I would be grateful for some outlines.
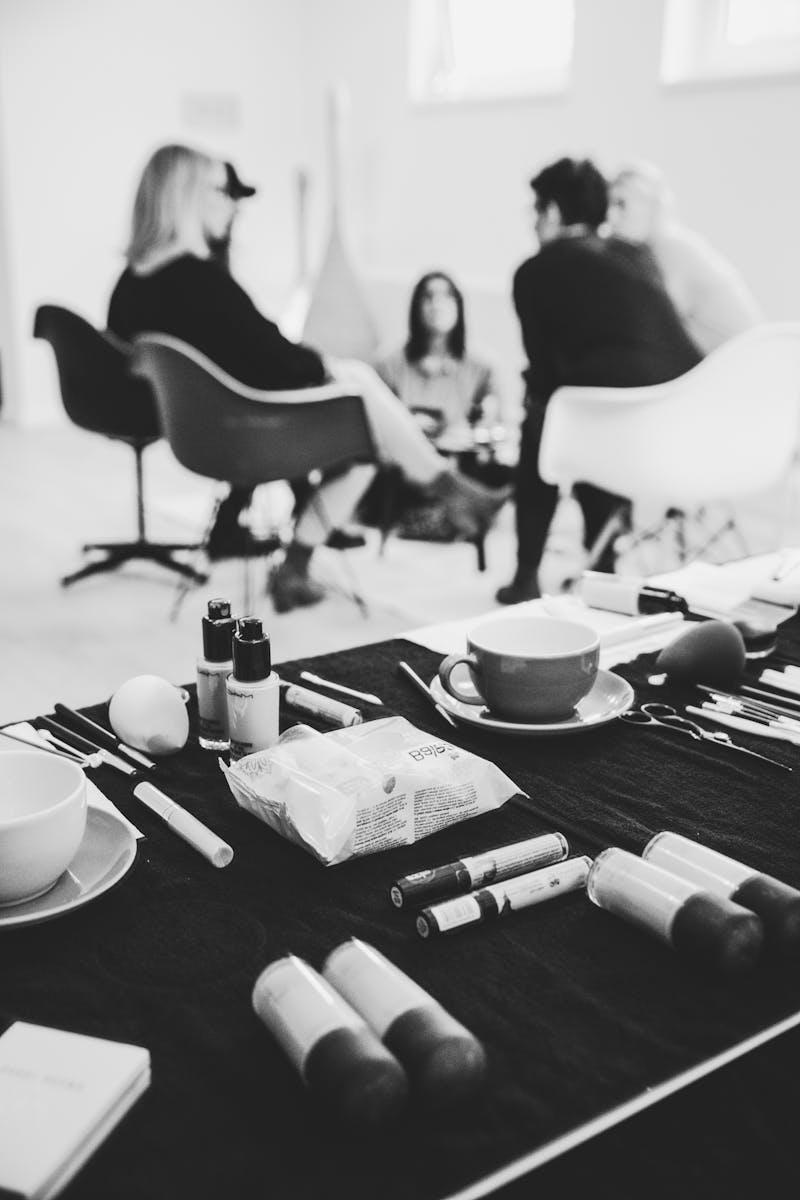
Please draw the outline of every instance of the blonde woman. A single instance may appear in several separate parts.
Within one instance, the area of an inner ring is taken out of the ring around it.
[[[641,160],[622,166],[610,184],[608,223],[610,232],[623,240],[648,245],[661,271],[665,287],[687,332],[704,356],[726,341],[763,320],[758,305],[738,271],[700,235],[680,222],[675,215],[673,195],[661,170],[652,163]]]
[[[409,413],[368,365],[352,360],[326,360],[312,348],[286,340],[276,325],[259,312],[245,291],[209,254],[209,240],[223,236],[232,219],[234,202],[228,193],[225,163],[185,146],[173,145],[156,150],[146,165],[136,194],[126,268],[113,290],[107,325],[119,336],[130,341],[142,331],[159,331],[186,341],[243,384],[262,389],[300,389],[333,380],[361,395],[380,460],[398,465],[409,482],[441,497],[462,537],[473,538],[484,530],[508,494],[488,489],[460,475],[441,458]],[[328,534],[312,510],[301,511],[284,562],[271,572],[267,587],[278,612],[319,601],[324,593],[308,575],[312,553]],[[352,513],[375,470],[362,464],[323,485],[321,497],[332,526],[341,527]]]

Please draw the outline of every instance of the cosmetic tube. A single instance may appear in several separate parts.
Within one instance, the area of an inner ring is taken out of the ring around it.
[[[275,1037],[311,1092],[346,1124],[356,1127],[376,1127],[398,1116],[407,1099],[408,1081],[402,1066],[350,1004],[301,958],[289,955],[274,962],[263,971],[255,983],[252,998],[254,1011]]]
[[[396,907],[419,905],[444,897],[472,891],[484,885],[503,880],[564,859],[569,851],[567,840],[561,833],[553,833],[494,848],[483,853],[446,864],[413,873],[397,880],[390,888],[390,899]]]
[[[374,1032],[406,1069],[413,1093],[428,1109],[440,1109],[457,1105],[474,1096],[484,1081],[486,1073],[486,1054],[480,1042],[432,997],[377,950],[358,939],[350,939],[331,952],[323,967],[322,975],[365,1020]]]
[[[685,599],[673,591],[648,585],[642,578],[618,576],[600,572],[585,572],[579,581],[577,593],[588,607],[616,612],[627,615],[648,615],[666,612],[688,613],[689,609]]]
[[[713,894],[728,899],[757,914],[763,923],[766,945],[789,957],[796,957],[800,951],[800,891],[774,878],[680,835],[666,831],[655,835],[642,852],[643,859],[667,870]]]
[[[236,760],[251,753],[272,747],[279,739],[279,677],[271,668],[271,655],[269,637],[263,633],[261,620],[253,616],[239,619],[232,641],[233,669],[226,681],[231,760]]]
[[[349,727],[363,722],[362,712],[354,707],[331,697],[325,696],[295,684],[281,683],[280,688],[283,701],[287,708],[309,715],[339,727]]]
[[[213,599],[208,602],[207,615],[202,618],[202,632],[203,654],[197,661],[198,741],[201,748],[218,751],[229,749],[229,740],[226,678],[233,671],[232,656],[232,637],[237,623],[231,616],[230,602],[220,599]]]
[[[619,848],[613,847],[602,852],[593,863],[587,883],[588,897],[599,907],[653,934],[679,952],[726,973],[738,973],[753,966],[761,950],[764,934],[761,920],[752,912],[726,898],[718,896],[664,869]]]
[[[548,866],[539,870],[520,875],[462,896],[422,909],[416,920],[417,932],[424,938],[453,932],[466,926],[482,923],[506,916],[515,911],[545,902],[561,894],[584,888],[592,861],[586,855]]]

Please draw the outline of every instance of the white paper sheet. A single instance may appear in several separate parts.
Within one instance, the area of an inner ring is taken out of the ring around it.
[[[661,614],[655,621],[650,617],[628,617],[615,613],[588,608],[577,596],[551,596],[487,612],[456,621],[422,627],[406,632],[403,636],[409,640],[444,654],[465,651],[468,631],[489,617],[517,617],[523,615],[553,616],[582,622],[597,630],[601,641],[600,667],[606,670],[619,663],[630,661],[642,653],[663,648],[683,631],[684,621],[680,613]]]

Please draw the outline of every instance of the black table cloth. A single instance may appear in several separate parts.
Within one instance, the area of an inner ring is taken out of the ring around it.
[[[415,931],[413,913],[392,908],[387,889],[399,875],[555,829],[567,836],[572,856],[616,845],[638,853],[656,831],[672,829],[800,887],[799,754],[794,746],[733,733],[733,739],[796,767],[793,775],[744,755],[664,729],[616,722],[575,735],[518,738],[447,725],[396,669],[403,658],[428,680],[442,656],[402,639],[278,666],[282,678],[298,681],[301,668],[384,698],[386,710],[364,705],[365,719],[398,712],[428,731],[492,759],[529,795],[412,845],[327,868],[237,807],[213,755],[198,749],[194,706],[188,747],[160,764],[154,782],[230,842],[236,853],[232,865],[218,872],[131,798],[128,782],[105,767],[92,778],[144,833],[133,870],[112,891],[82,909],[43,925],[0,931],[0,1031],[18,1019],[147,1046],[152,1058],[152,1085],[63,1194],[73,1200],[152,1200],[211,1196],[368,1200],[436,1200],[449,1196],[800,1012],[800,971],[765,957],[752,972],[737,978],[716,977],[576,894],[426,942]],[[460,1113],[432,1115],[415,1108],[385,1132],[367,1137],[343,1131],[332,1114],[316,1107],[278,1046],[252,1012],[250,998],[256,976],[273,959],[292,951],[319,969],[329,950],[353,935],[373,944],[483,1040],[491,1065],[484,1093]],[[493,1178],[492,1195],[522,1197],[549,1186],[570,1197],[589,1187],[595,1196],[737,1196],[773,1185],[795,1190],[794,1119],[799,1033],[792,1030],[512,1183]],[[691,689],[649,685],[652,654],[617,669],[634,684],[638,700],[697,701]],[[800,623],[783,626],[780,648],[800,661]],[[104,720],[105,704],[85,712]]]

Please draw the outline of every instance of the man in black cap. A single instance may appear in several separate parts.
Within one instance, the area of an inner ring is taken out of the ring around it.
[[[252,501],[252,490],[232,487],[227,496],[220,502],[207,544],[207,552],[210,560],[216,560],[247,555],[257,556],[273,549],[272,540],[262,541],[253,537],[239,524],[239,515]],[[239,210],[239,202],[255,195],[257,189],[241,180],[231,162],[225,160],[226,192],[232,202],[230,219],[225,233],[219,238],[206,238],[211,256],[226,272],[230,273],[230,253],[233,225]],[[335,549],[356,548],[365,545],[365,538],[355,529],[333,529],[327,540],[328,546]],[[295,512],[306,501],[312,490],[306,479],[289,481],[295,498]]]
[[[227,179],[226,190],[228,195],[233,202],[229,224],[225,234],[220,238],[209,238],[208,243],[212,257],[227,270],[230,271],[230,250],[233,224],[237,215],[239,201],[254,196],[256,192],[256,188],[241,181],[232,163],[226,161],[224,165]]]

